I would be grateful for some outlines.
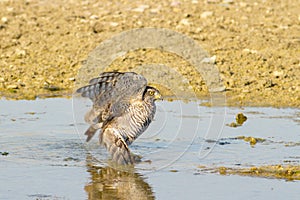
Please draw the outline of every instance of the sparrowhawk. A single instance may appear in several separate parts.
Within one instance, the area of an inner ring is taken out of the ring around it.
[[[91,110],[85,115],[85,121],[90,124],[90,126],[85,133],[87,137],[86,141],[89,141],[98,130],[100,130],[99,140],[101,145],[105,147],[111,155],[113,161],[117,162],[119,164],[133,164],[138,157],[131,153],[128,147],[132,142],[146,130],[153,119],[156,111],[155,101],[162,98],[159,91],[153,87],[147,85],[147,81],[144,76],[131,72],[104,72],[99,75],[99,77],[91,79],[89,85],[82,87],[77,90],[77,93],[81,93],[81,97],[87,97],[91,99],[93,103]]]

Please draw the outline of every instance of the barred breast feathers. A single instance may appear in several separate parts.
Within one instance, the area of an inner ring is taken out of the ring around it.
[[[125,119],[122,124],[122,127],[120,127],[120,132],[122,136],[128,145],[129,145],[147,129],[149,125],[152,121],[153,120],[156,109],[155,105],[154,103],[142,102],[138,102],[140,103],[135,103],[131,105],[124,117],[126,118],[126,122]]]

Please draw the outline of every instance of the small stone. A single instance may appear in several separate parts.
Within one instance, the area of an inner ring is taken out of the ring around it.
[[[202,32],[203,29],[199,27],[197,29],[196,27],[195,33],[198,33]]]
[[[209,4],[213,4],[220,3],[220,0],[207,0],[206,2]]]
[[[241,2],[239,3],[240,7],[247,7],[248,5],[248,4],[244,2]]]
[[[102,23],[98,22],[97,22],[93,25],[92,29],[94,33],[99,33],[104,31],[104,27]]]
[[[117,27],[119,24],[120,23],[114,22],[110,22],[110,26],[115,27]]]
[[[15,52],[18,57],[24,57],[26,55],[26,51],[24,50],[16,49]]]
[[[156,14],[160,12],[160,9],[158,8],[152,8],[154,9],[150,9],[150,13]]]
[[[216,55],[215,55],[211,57],[210,58],[210,63],[215,64],[216,62]]]
[[[25,87],[26,85],[26,84],[22,82],[18,82],[18,83],[21,87]]]
[[[94,20],[95,19],[99,19],[99,16],[95,15],[91,15],[90,18],[90,19]]]
[[[136,8],[132,9],[132,11],[137,12],[141,12],[141,13],[145,11],[145,9],[147,9],[151,6],[147,5],[141,5]]]
[[[75,77],[71,77],[67,80],[71,81],[75,81],[76,80]]]
[[[241,20],[247,20],[250,19],[246,16],[243,16],[242,15]]]
[[[58,91],[62,89],[57,86],[51,85],[46,85],[45,84],[44,89],[51,91]]]
[[[84,23],[88,23],[90,21],[88,20],[83,18],[79,20],[81,21],[79,22]]]
[[[216,55],[213,56],[208,58],[204,58],[202,61],[202,63],[206,63],[215,64],[216,60]]]
[[[289,27],[286,25],[281,25],[280,24],[279,29],[287,30]]]
[[[18,89],[18,85],[14,84],[10,84],[12,85],[9,85],[5,88],[10,89]]]
[[[9,12],[13,12],[14,11],[14,7],[8,7],[5,9]]]
[[[1,20],[2,23],[6,24],[8,22],[8,18],[6,17],[2,17]]]
[[[180,5],[181,3],[178,1],[172,1],[170,5],[172,7],[176,7]]]
[[[270,88],[276,86],[274,85],[278,85],[276,83],[272,83],[274,82],[270,79],[266,80],[265,81],[263,84],[263,86],[266,88]]]
[[[19,86],[24,87],[25,85],[24,81],[23,83],[21,79],[17,79],[19,80],[17,81]]]
[[[283,71],[274,71],[273,74],[274,77],[277,78],[281,77],[283,75]]]
[[[180,22],[180,24],[187,26],[191,25],[190,24],[188,19],[182,19]]]
[[[203,12],[200,16],[202,18],[207,18],[213,15],[213,12],[211,11],[207,11]]]
[[[256,50],[246,48],[242,50],[244,51],[243,52],[247,53],[256,54],[259,52]]]
[[[226,4],[233,4],[234,2],[234,0],[223,0],[223,3]]]
[[[0,78],[0,83],[6,82],[5,81],[5,79],[1,77]]]

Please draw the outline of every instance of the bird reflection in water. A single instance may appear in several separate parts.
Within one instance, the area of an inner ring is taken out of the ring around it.
[[[94,165],[93,159],[89,154],[86,160],[87,170],[91,175],[89,183],[85,187],[85,191],[87,192],[89,200],[108,199],[130,199],[134,200],[136,199],[140,200],[147,199],[155,199],[153,194],[152,189],[149,184],[145,182],[144,178],[139,174],[135,172],[134,166],[126,166],[126,169],[122,169],[114,168],[108,166],[104,167]]]

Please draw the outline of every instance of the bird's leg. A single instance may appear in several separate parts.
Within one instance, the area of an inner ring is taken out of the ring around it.
[[[101,129],[103,124],[102,122],[100,123],[92,124],[91,126],[95,129]]]
[[[134,163],[140,163],[142,160],[142,156],[140,155],[135,154],[131,152],[130,151],[130,155]]]

